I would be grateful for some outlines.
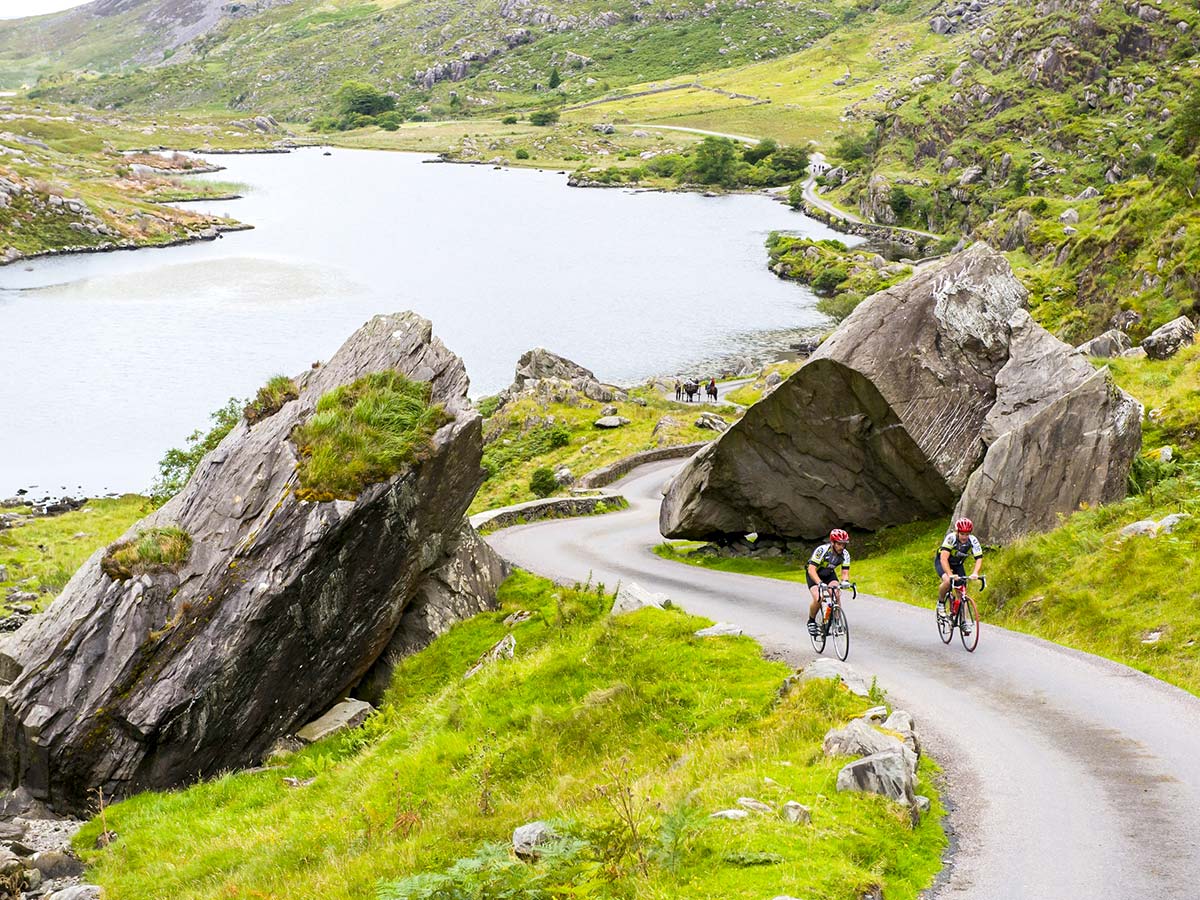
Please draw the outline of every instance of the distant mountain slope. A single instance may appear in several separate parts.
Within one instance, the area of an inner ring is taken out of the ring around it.
[[[35,81],[41,75],[70,70],[114,71],[141,65],[159,63],[188,42],[213,32],[222,22],[250,16],[274,6],[286,5],[292,0],[97,0],[62,12],[0,23],[0,84],[11,88]]]
[[[612,87],[766,59],[794,52],[859,14],[859,4],[846,0],[801,5],[785,0],[416,0],[405,3],[364,3],[357,0],[296,0],[283,6],[262,2],[245,4],[204,0],[126,0],[101,19],[95,13],[111,7],[92,4],[71,16],[45,17],[0,27],[0,77],[13,82],[15,73],[122,72],[126,74],[60,78],[42,84],[43,96],[104,107],[127,105],[156,109],[218,105],[236,109],[264,110],[292,118],[305,118],[329,110],[331,93],[346,79],[364,79],[397,94],[407,110],[453,104],[458,112],[541,102],[556,69],[568,97],[586,99]],[[156,67],[132,72],[132,66],[150,64]]]

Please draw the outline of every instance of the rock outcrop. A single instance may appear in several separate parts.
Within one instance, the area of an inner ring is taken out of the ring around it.
[[[591,400],[606,403],[619,399],[624,400],[626,395],[620,388],[600,382],[593,372],[566,358],[541,348],[536,348],[523,354],[517,362],[513,383],[500,395],[505,401],[525,393],[533,393],[568,386]]]
[[[480,417],[467,400],[468,379],[462,362],[433,337],[430,322],[410,313],[376,317],[356,332],[327,364],[298,378],[299,397],[250,427],[243,419],[202,462],[182,492],[126,534],[125,540],[150,527],[178,527],[191,536],[191,553],[179,564],[118,582],[101,571],[102,550],[79,570],[49,609],[0,643],[0,778],[68,810],[82,808],[91,789],[103,787],[108,798],[177,784],[257,762],[275,741],[315,718],[353,689],[382,658],[420,646],[451,621],[492,603],[501,567],[463,518],[482,477]],[[297,452],[289,437],[327,391],[373,372],[392,369],[431,385],[431,402],[442,405],[449,418],[407,470],[366,488],[353,500],[306,502],[295,499]]]
[[[1185,316],[1181,316],[1157,329],[1144,339],[1140,345],[1151,359],[1163,360],[1171,357],[1181,349],[1195,342],[1195,325]]]
[[[1096,357],[1105,358],[1118,357],[1131,348],[1132,344],[1129,338],[1124,332],[1117,329],[1111,329],[1077,347],[1084,354]]]
[[[808,362],[689,463],[669,485],[660,513],[660,529],[665,536],[727,542],[750,532],[782,538],[817,538],[836,526],[868,529],[949,513],[955,506],[984,523],[979,532],[990,542],[1010,539],[1021,516],[1034,529],[1048,526],[1082,502],[1099,503],[1120,497],[1126,474],[1139,445],[1138,405],[1095,372],[1086,358],[1039,327],[1023,308],[1027,295],[1003,257],[982,243],[919,271],[910,280],[864,300]],[[1037,441],[1052,441],[1057,449],[1076,441],[1082,453],[1063,452],[1054,465],[1040,471],[1015,451],[1032,450]],[[975,511],[989,485],[1014,508],[1002,516],[994,504]]]

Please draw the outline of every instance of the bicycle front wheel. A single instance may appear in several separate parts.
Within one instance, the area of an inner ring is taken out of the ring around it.
[[[821,654],[825,648],[828,629],[828,625],[824,620],[824,609],[822,608],[818,613],[816,633],[810,635],[813,647],[816,653]]]
[[[976,606],[973,598],[965,597],[960,608],[959,631],[961,640],[964,647],[968,652],[974,652],[978,644],[980,627]]]
[[[845,661],[848,656],[850,641],[850,635],[848,621],[842,608],[838,606],[833,609],[830,624],[830,631],[833,637],[834,648],[836,654],[840,660]]]
[[[948,645],[952,641],[954,626],[954,619],[948,611],[944,612],[938,612],[935,605],[935,614],[940,637],[943,643]]]

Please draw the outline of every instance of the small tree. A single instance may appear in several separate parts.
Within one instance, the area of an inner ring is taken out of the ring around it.
[[[908,213],[912,205],[912,198],[905,189],[901,186],[896,185],[891,188],[889,204],[898,221],[903,221]]]
[[[529,123],[535,126],[548,126],[556,123],[559,119],[559,113],[555,110],[538,110],[533,112],[529,116]]]
[[[803,182],[798,180],[792,183],[788,191],[788,204],[794,209],[799,209],[803,208],[804,200]]]
[[[696,147],[691,168],[692,179],[701,184],[729,184],[733,179],[736,161],[736,145],[730,139],[708,136]]]
[[[530,491],[538,497],[543,498],[555,493],[559,487],[552,470],[547,467],[539,467],[532,473],[529,484]]]
[[[778,148],[777,142],[771,138],[765,138],[754,145],[744,148],[742,155],[744,160],[748,163],[755,164],[765,159],[773,154]]]
[[[347,81],[342,84],[335,96],[339,111],[346,117],[355,114],[371,116],[391,110],[395,107],[395,98],[377,89],[368,83],[356,81]]]
[[[557,67],[553,67],[551,70],[548,82],[548,87],[552,90],[558,88],[562,81],[560,73]]]
[[[807,147],[797,146],[785,146],[776,150],[770,157],[770,165],[781,180],[790,180],[801,179],[806,176],[809,163],[809,151]]]
[[[1182,100],[1182,106],[1174,121],[1175,131],[1171,149],[1181,157],[1188,157],[1200,144],[1200,83],[1190,89]]]

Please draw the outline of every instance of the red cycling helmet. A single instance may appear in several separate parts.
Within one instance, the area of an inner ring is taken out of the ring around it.
[[[830,542],[839,542],[848,543],[850,539],[849,533],[841,529],[835,529],[830,532],[829,538]]]
[[[973,523],[971,519],[963,517],[956,520],[955,525],[955,531],[963,533],[971,533],[973,530]]]

